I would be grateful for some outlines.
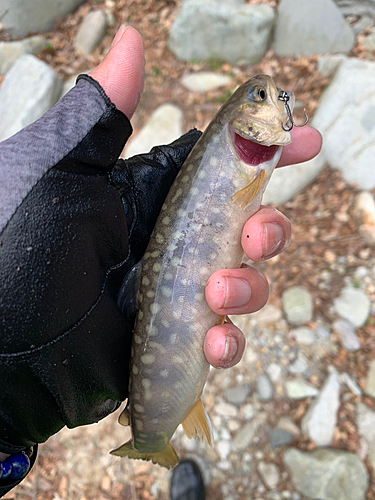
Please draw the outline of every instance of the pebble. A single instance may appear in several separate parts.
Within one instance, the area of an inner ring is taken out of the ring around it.
[[[285,387],[286,391],[288,397],[294,399],[303,399],[309,397],[316,397],[319,393],[318,389],[310,384],[302,380],[290,380],[285,383]]]
[[[306,327],[300,327],[295,329],[291,330],[291,334],[296,340],[299,344],[311,345],[315,343],[316,339],[314,331],[310,328]]]
[[[301,433],[300,429],[299,428],[290,417],[284,416],[279,419],[279,420],[276,427],[287,432],[288,432],[295,437],[299,437]]]
[[[357,35],[361,32],[365,30],[374,26],[374,20],[370,18],[371,17],[365,15],[360,18],[357,22],[352,25],[352,28],[355,34]]]
[[[199,73],[194,73],[186,75],[182,78],[181,83],[189,90],[195,92],[199,92],[203,93],[214,90],[223,86],[229,85],[233,80],[227,75],[211,72],[201,72]]]
[[[234,417],[237,415],[237,411],[236,407],[231,404],[225,403],[219,403],[213,408],[215,408],[215,412],[220,415],[227,418]]]
[[[264,324],[272,323],[276,323],[282,319],[282,310],[278,307],[272,304],[266,304],[266,306],[261,309],[257,312],[252,314],[251,316],[256,322]]]
[[[247,383],[241,385],[236,387],[232,387],[225,390],[224,395],[225,398],[230,404],[238,406],[242,405],[250,393],[250,385]]]
[[[360,396],[362,395],[362,391],[358,384],[357,383],[348,373],[344,372],[340,375],[340,381],[345,384],[350,391],[356,396]]]
[[[273,449],[281,446],[290,444],[293,441],[294,437],[291,433],[285,430],[276,427],[271,431],[270,438],[270,443]]]
[[[300,325],[308,322],[312,319],[313,305],[312,298],[309,292],[304,288],[297,286],[288,288],[283,292],[282,297],[283,308],[289,323],[293,325]]]
[[[252,441],[259,426],[259,422],[255,419],[245,424],[243,428],[237,433],[232,442],[231,445],[233,452],[238,452],[247,449]]]
[[[219,455],[221,460],[226,460],[226,459],[230,453],[231,449],[230,443],[227,441],[219,441],[215,446],[217,451]]]
[[[272,384],[270,380],[266,374],[261,374],[256,378],[255,383],[257,392],[260,399],[264,401],[270,400],[272,397],[274,392]]]
[[[83,20],[76,34],[74,45],[76,50],[82,54],[87,56],[91,54],[102,39],[105,34],[108,24],[108,17],[104,10],[94,10],[87,14]]]
[[[169,102],[158,107],[152,114],[147,122],[134,138],[129,141],[121,157],[127,158],[139,154],[148,152],[155,146],[164,144],[168,144],[178,138],[182,135],[182,125],[183,115],[181,109]]]
[[[342,347],[349,352],[359,350],[361,346],[360,345],[359,340],[356,334],[354,326],[350,322],[343,320],[336,320],[333,324],[333,331],[339,336]]]
[[[282,368],[277,364],[275,363],[271,363],[266,369],[266,371],[271,381],[275,383],[276,382],[280,380],[282,372]]]
[[[341,295],[335,299],[333,303],[336,313],[343,318],[351,322],[354,327],[359,327],[363,326],[367,319],[370,312],[370,301],[366,294],[361,290],[355,289],[350,287],[346,287],[341,291]]]
[[[302,419],[302,430],[309,438],[313,442],[320,446],[327,446],[331,444],[337,423],[337,414],[340,403],[339,394],[340,396],[340,384],[338,374],[332,367],[331,373],[328,377],[315,401],[311,405],[307,412]]]
[[[255,413],[255,409],[253,404],[245,404],[241,409],[241,418],[243,418],[245,420],[250,420],[254,417]]]
[[[357,408],[356,424],[357,424],[359,434],[362,436],[367,446],[367,454],[373,468],[375,467],[375,412],[363,403],[358,403]]]
[[[11,67],[18,58],[22,55],[27,53],[30,54],[38,55],[46,44],[47,43],[45,38],[41,36],[32,36],[18,41],[4,42],[0,42],[0,74],[5,74]]]
[[[308,369],[308,365],[307,361],[305,357],[301,355],[299,355],[297,359],[292,363],[289,365],[288,369],[290,373],[298,374],[301,373],[305,373]]]
[[[368,373],[366,379],[366,386],[365,390],[366,394],[370,395],[370,396],[375,398],[375,360],[373,360],[369,362],[369,368]]]
[[[357,455],[343,451],[327,449],[318,449],[311,452],[305,452],[293,448],[286,450],[283,456],[283,461],[290,471],[295,488],[301,493],[307,497],[312,499],[327,500],[365,500],[367,491],[369,484],[369,475],[365,466]]]
[[[277,466],[273,463],[268,463],[261,461],[258,465],[258,471],[263,481],[268,488],[272,490],[276,487],[280,479],[280,475]]]

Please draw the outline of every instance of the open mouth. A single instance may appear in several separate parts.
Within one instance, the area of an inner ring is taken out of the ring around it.
[[[244,138],[232,130],[230,129],[232,139],[236,152],[241,160],[247,164],[254,166],[256,166],[262,163],[267,162],[273,158],[279,147],[278,145],[265,146]]]

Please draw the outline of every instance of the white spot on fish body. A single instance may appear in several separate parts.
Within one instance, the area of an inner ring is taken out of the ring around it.
[[[169,225],[171,221],[170,217],[169,216],[165,216],[162,220],[162,223],[165,225]]]
[[[176,332],[175,332],[171,334],[169,340],[170,343],[173,344],[175,343],[178,337],[178,333]]]
[[[144,315],[143,311],[141,309],[138,313],[138,319],[141,320],[143,319]]]
[[[145,252],[143,259],[143,260],[147,260],[150,256],[150,252]]]
[[[156,233],[155,239],[158,244],[162,244],[165,240],[163,236],[163,234],[162,236],[159,232],[157,235]]]
[[[186,175],[184,176],[183,176],[181,180],[183,183],[187,183],[189,181],[190,177],[191,176]]]
[[[194,164],[189,164],[186,169],[187,173],[188,172],[194,169]]]
[[[152,258],[156,258],[159,257],[160,253],[160,251],[158,250],[156,250],[152,252],[151,255]]]
[[[199,179],[202,179],[206,177],[206,172],[202,170],[200,170],[197,175]]]
[[[161,289],[162,295],[167,298],[170,298],[172,295],[172,290],[170,288],[163,286]]]
[[[194,298],[196,301],[200,301],[203,300],[204,296],[203,293],[199,292],[195,294]]]
[[[137,403],[133,405],[135,411],[139,413],[144,413],[144,411],[145,411],[143,406]]]
[[[161,269],[161,265],[160,263],[156,263],[152,266],[154,267],[152,268],[154,272],[159,272]]]
[[[137,419],[135,419],[135,427],[139,430],[143,430],[143,422],[141,420]]]
[[[141,336],[140,336],[136,334],[134,334],[133,339],[135,343],[139,345],[142,344],[143,340],[142,340]]]
[[[161,305],[155,302],[152,305],[151,303],[150,310],[152,314],[157,314],[161,309]]]
[[[164,391],[161,393],[161,397],[164,399],[168,399],[172,396],[171,395],[168,391]]]
[[[173,259],[172,257],[171,263],[173,266],[178,267],[180,263],[180,259],[178,257],[174,257]]]
[[[149,389],[151,386],[151,381],[149,379],[145,378],[143,378],[141,382],[141,384],[145,389]]]
[[[202,275],[206,275],[210,274],[210,270],[206,267],[201,267],[199,270],[199,274]]]
[[[148,292],[147,290],[146,296],[149,298],[153,298],[155,297],[155,293],[151,290],[149,290]]]
[[[209,162],[212,167],[216,167],[218,164],[218,158],[214,156],[213,155],[210,159],[210,162]]]
[[[196,187],[192,187],[190,191],[191,194],[193,195],[197,195],[199,193],[199,189]]]
[[[136,375],[139,373],[139,370],[137,366],[135,365],[133,365],[132,368],[132,372],[135,376]]]
[[[176,355],[172,357],[172,363],[180,364],[184,363],[183,359],[180,356]]]
[[[155,360],[155,356],[152,354],[145,354],[141,356],[141,362],[146,365],[148,365],[152,364]]]
[[[169,371],[166,369],[162,370],[160,373],[161,377],[166,378],[169,376]]]
[[[179,197],[180,197],[183,192],[184,191],[180,188],[179,187],[176,191],[175,195],[174,196],[171,201],[173,202],[171,203],[175,203]]]
[[[157,336],[158,332],[158,330],[156,326],[152,325],[148,325],[146,328],[146,331],[149,336]]]
[[[184,217],[186,215],[186,211],[182,209],[178,209],[177,211],[177,215],[180,217]]]
[[[170,327],[170,323],[166,320],[162,320],[161,323],[165,328],[169,328]]]

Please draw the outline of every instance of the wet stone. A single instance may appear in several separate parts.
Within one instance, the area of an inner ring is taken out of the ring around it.
[[[338,315],[352,323],[356,327],[361,327],[365,323],[370,311],[370,301],[366,294],[361,290],[355,289],[350,287],[346,287],[341,291],[341,295],[334,300],[334,308]]]
[[[266,374],[261,374],[255,379],[256,390],[260,399],[264,401],[270,400],[272,397],[274,392],[272,384],[270,380]]]
[[[354,326],[350,322],[343,320],[338,320],[333,323],[333,331],[339,336],[341,344],[344,349],[348,351],[355,351],[360,349],[360,345]]]
[[[277,467],[274,463],[267,463],[262,461],[258,465],[258,471],[262,479],[266,486],[270,489],[274,489],[277,485],[280,479],[279,471]]]
[[[287,396],[293,399],[303,399],[309,397],[313,397],[317,396],[319,392],[317,388],[306,382],[302,380],[293,380],[285,382],[285,386]]]
[[[291,433],[285,430],[276,427],[272,431],[270,435],[270,443],[273,449],[281,446],[290,444],[293,441],[294,437]]]
[[[313,345],[316,340],[316,338],[314,332],[311,328],[305,327],[302,327],[291,330],[291,334],[296,340],[299,344]]]

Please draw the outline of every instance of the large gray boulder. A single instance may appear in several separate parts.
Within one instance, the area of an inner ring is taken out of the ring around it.
[[[1,22],[5,30],[11,34],[17,36],[22,36],[26,35],[30,32],[47,31],[52,29],[57,18],[63,17],[74,10],[85,0],[0,0],[0,8]]]
[[[314,117],[313,123],[323,135],[323,153],[331,167],[341,170],[346,181],[355,184],[361,189],[373,189],[375,185],[375,170],[374,166],[375,148],[375,62],[366,61],[350,58],[341,64],[329,86],[324,93]]]
[[[56,103],[61,94],[62,88],[62,82],[56,73],[45,63],[41,61],[34,56],[29,54],[25,54],[19,58],[5,76],[3,83],[0,89],[0,107],[2,115],[0,123],[0,141],[4,140],[39,118]]]
[[[278,9],[278,20],[275,32],[273,48],[276,54],[284,56],[289,55],[295,56],[343,52],[348,52],[353,48],[355,40],[354,33],[345,20],[342,13],[333,0],[281,0]]]
[[[274,10],[269,5],[247,5],[236,2],[219,2],[215,0],[185,0],[175,19],[170,32],[169,46],[179,59],[187,61],[196,60],[220,59],[233,63],[256,63],[263,57],[268,47],[275,16]]]
[[[46,38],[39,36],[34,36],[18,41],[4,42],[0,42],[0,74],[5,74],[10,68],[17,59],[22,55],[27,53],[36,55],[39,54],[46,44]]]

